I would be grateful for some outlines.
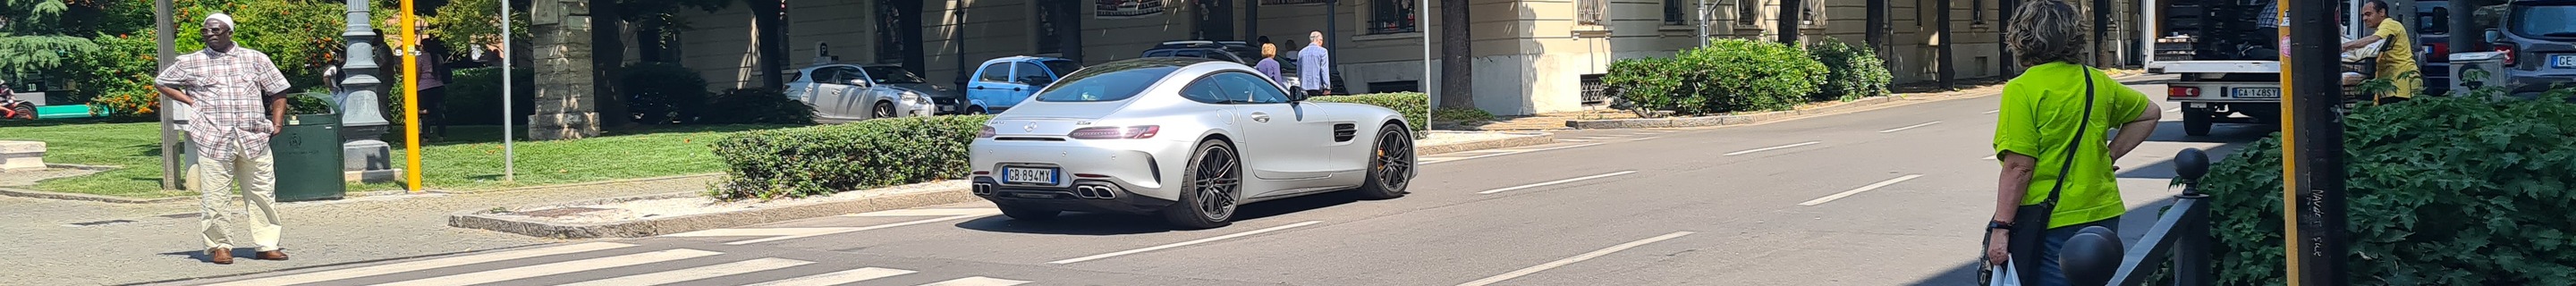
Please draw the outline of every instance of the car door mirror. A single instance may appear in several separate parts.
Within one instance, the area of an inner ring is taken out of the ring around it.
[[[870,86],[874,83],[864,79],[851,79],[846,81],[848,85],[865,88]]]
[[[2500,30],[2494,29],[2488,29],[2483,32],[2486,42],[2491,43],[2504,42],[2504,36]]]

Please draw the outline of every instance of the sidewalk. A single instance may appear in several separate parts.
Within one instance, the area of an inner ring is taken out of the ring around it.
[[[294,260],[270,261],[248,259],[247,232],[235,231],[243,250],[234,265],[218,265],[202,262],[196,199],[170,204],[122,204],[76,201],[0,197],[0,226],[0,237],[13,238],[7,250],[23,258],[0,260],[0,269],[31,270],[0,272],[0,284],[47,285],[84,285],[121,284],[252,273],[303,267],[382,260],[555,242],[521,235],[447,227],[448,215],[461,211],[498,206],[702,190],[714,177],[699,176],[668,179],[468,193],[354,197],[347,200],[287,203],[279,207],[285,227],[283,246]]]

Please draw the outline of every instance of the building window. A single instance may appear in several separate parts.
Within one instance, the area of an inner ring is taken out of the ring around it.
[[[1985,4],[1987,0],[1971,0],[1970,6],[1971,16],[1971,27],[1983,27],[1987,25],[1986,20],[1986,13]]]
[[[1801,10],[1801,25],[1808,28],[1820,28],[1825,19],[1823,19],[1826,8],[1826,0],[1803,0]]]
[[[904,48],[911,46],[903,42],[897,27],[901,27],[899,19],[905,12],[884,1],[880,1],[875,5],[878,16],[876,34],[878,43],[875,49],[877,61],[887,63],[903,62]]]
[[[1578,24],[1598,26],[1608,24],[1607,10],[1608,0],[1577,0],[1578,10]]]
[[[1690,6],[1696,1],[1684,0],[1664,0],[1664,22],[1668,25],[1688,25],[1696,22],[1694,18],[1698,7]]]
[[[1760,9],[1763,5],[1761,0],[1739,0],[1737,4],[1738,12],[1737,19],[1740,24],[1745,25],[1753,25],[1757,23],[1760,18]]]
[[[1417,0],[1376,0],[1371,3],[1371,15],[1368,30],[1369,34],[1385,34],[1418,32],[1417,19],[1419,12]]]
[[[1035,45],[1036,53],[1042,54],[1063,52],[1062,42],[1066,26],[1061,21],[1078,17],[1066,14],[1077,13],[1079,6],[1061,5],[1062,4],[1075,4],[1079,2],[1065,1],[1059,2],[1048,2],[1036,5],[1035,34],[1036,34]]]

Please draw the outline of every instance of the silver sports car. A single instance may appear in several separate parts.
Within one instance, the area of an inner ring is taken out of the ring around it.
[[[969,147],[974,194],[996,203],[1007,217],[1030,220],[1051,218],[1063,211],[1113,212],[1156,215],[1185,228],[1215,228],[1230,224],[1240,204],[1356,188],[1358,195],[1373,199],[1399,198],[1415,174],[1414,138],[1399,112],[1373,105],[1305,102],[1243,64],[1202,59],[1161,57],[1124,60],[1084,68],[1043,89],[1030,100],[991,119]]]

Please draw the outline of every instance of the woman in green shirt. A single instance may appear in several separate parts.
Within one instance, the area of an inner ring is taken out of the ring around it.
[[[2116,217],[2127,211],[2114,179],[2113,161],[2131,150],[2152,133],[2162,113],[2155,103],[2139,92],[2110,79],[2107,74],[2083,64],[2087,40],[2081,30],[2085,21],[2073,6],[2061,0],[2042,0],[2023,5],[2015,14],[2005,40],[2018,61],[2029,65],[2024,73],[2005,84],[1993,146],[2002,165],[1992,224],[1988,226],[1987,263],[1998,264],[2014,259],[2027,285],[2064,285],[2068,283],[2057,263],[2057,248],[2088,225],[2116,229]],[[2104,139],[2116,127],[2119,132],[2106,145]]]

